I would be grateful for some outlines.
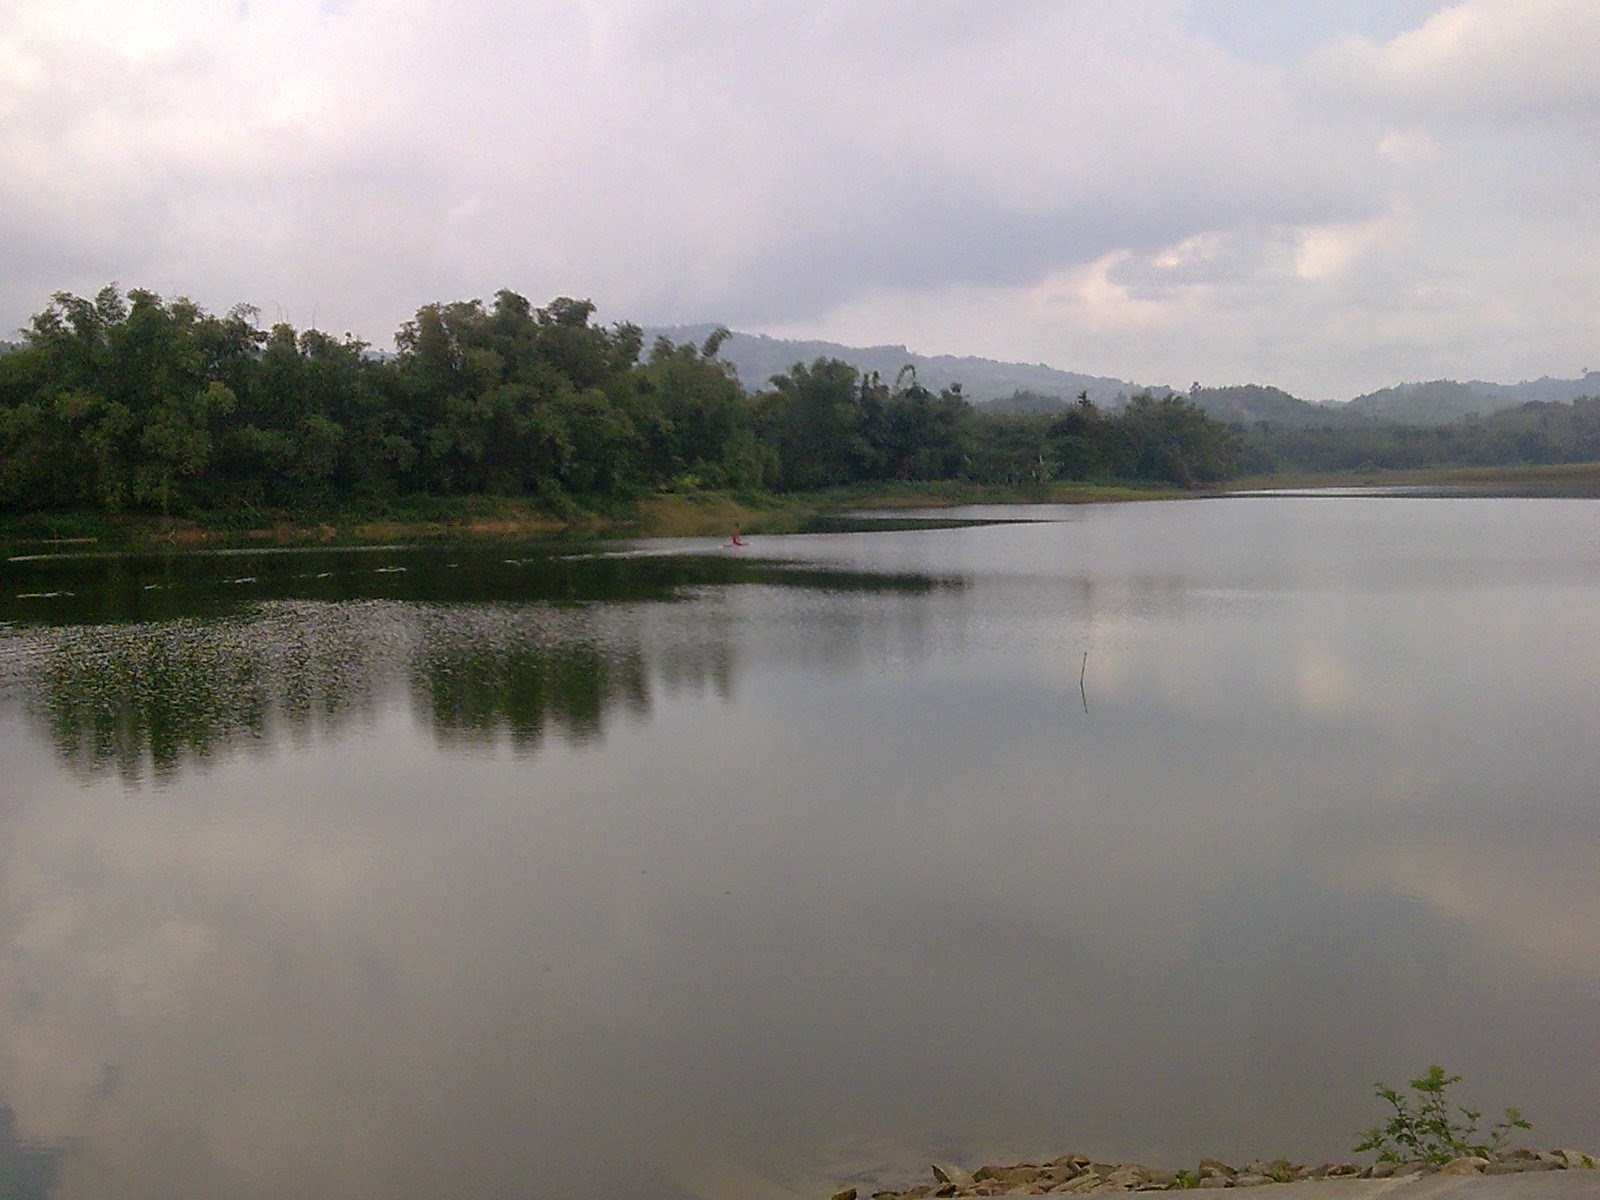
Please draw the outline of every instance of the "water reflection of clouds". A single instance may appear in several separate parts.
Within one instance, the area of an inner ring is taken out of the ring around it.
[[[956,1159],[1075,1150],[1176,1162],[1191,1153],[1335,1155],[1371,1116],[1368,1085],[1438,1057],[1493,1099],[1533,1102],[1540,1136],[1576,1140],[1596,1081],[1588,1040],[1599,1017],[1592,873],[1595,679],[1592,598],[1454,590],[1451,598],[1332,594],[1322,586],[1239,597],[1192,574],[1189,591],[1115,569],[1103,583],[976,572],[962,589],[796,592],[767,584],[709,589],[689,604],[584,607],[520,620],[504,605],[402,621],[391,661],[502,679],[551,642],[588,647],[571,674],[531,665],[543,697],[575,687],[534,757],[513,754],[520,692],[489,698],[456,721],[401,672],[401,699],[257,759],[224,755],[134,797],[106,775],[69,787],[33,762],[36,790],[0,811],[0,1085],[39,1136],[80,1138],[90,1153],[67,1169],[62,1195],[494,1194],[546,1183],[549,1194],[660,1191],[808,1171],[821,1147],[868,1129],[907,1170],[942,1129]],[[598,696],[616,716],[601,747],[567,735]],[[637,650],[649,706],[604,673]],[[1089,714],[1077,704],[1079,647],[1088,649]]]
[[[922,771],[885,795],[872,779],[847,782],[862,762],[850,741],[830,742],[835,779],[798,775],[817,730],[849,727],[813,714],[774,723],[771,681],[759,681],[749,717],[682,699],[650,727],[703,765],[691,775],[650,773],[662,747],[648,742],[617,758],[546,756],[539,801],[527,804],[525,775],[500,759],[455,760],[448,804],[433,796],[427,758],[383,770],[381,730],[359,769],[372,796],[412,815],[321,811],[314,764],[301,765],[285,797],[229,768],[215,782],[236,798],[220,837],[204,837],[207,788],[168,790],[153,811],[80,800],[76,821],[52,806],[9,842],[5,857],[46,864],[80,905],[76,917],[28,945],[51,1029],[11,1027],[6,1049],[45,1044],[39,1063],[79,1104],[108,1061],[120,1064],[132,1095],[206,1097],[202,1145],[173,1141],[192,1111],[116,1104],[88,1128],[99,1155],[179,1193],[382,1190],[398,1174],[444,1187],[438,1147],[478,1147],[497,1162],[479,1181],[506,1183],[518,1169],[563,1175],[608,1149],[618,1128],[649,1158],[694,1163],[768,1144],[775,1159],[804,1153],[771,1134],[823,1140],[866,1111],[885,1129],[959,1125],[972,1152],[1009,1137],[1045,1150],[1062,1127],[1109,1153],[1146,1153],[1132,1129],[1255,1153],[1263,1137],[1290,1151],[1297,1130],[1328,1122],[1325,1092],[1309,1098],[1293,1081],[1311,1073],[1359,1099],[1372,1071],[1348,1060],[1350,1037],[1412,1051],[1388,1025],[1430,999],[1423,974],[1460,971],[1458,937],[1423,911],[1352,928],[1281,877],[1297,873],[1292,812],[1269,835],[1216,798],[1211,781],[1174,793],[1169,778],[1143,794],[1121,777],[1143,728],[1130,722],[1099,755],[1085,738],[1030,759],[1031,732],[992,757],[926,753],[949,735],[889,721],[860,740],[892,756],[923,755]],[[1199,1093],[1248,1099],[1251,1129],[1170,1098]],[[1509,985],[1473,1021],[1509,1031],[1516,1000]],[[34,1103],[41,1127],[83,1132],[67,1095],[57,1125]],[[1388,960],[1406,971],[1375,992],[1371,965]],[[973,796],[1015,794],[1002,823]],[[1241,1044],[1275,1067],[1262,1073],[1235,1059]],[[1505,964],[1480,947],[1473,962],[1491,978]],[[78,1174],[71,1195],[115,1182]],[[1280,882],[1252,892],[1253,862]],[[22,1072],[32,1101],[53,1082]],[[98,856],[79,862],[67,850],[88,841]],[[149,1144],[186,1166],[144,1160]],[[1132,1044],[1155,1060],[1129,1069]]]
[[[1596,876],[1595,847],[1600,844],[1600,818],[1575,817],[1562,821],[1472,819],[1471,814],[1442,821],[1437,815],[1395,823],[1381,840],[1359,839],[1348,829],[1329,839],[1329,851],[1316,865],[1326,885],[1348,895],[1393,894],[1414,898],[1449,923],[1469,929],[1525,959],[1524,970],[1566,973],[1600,984],[1600,886]]]
[[[15,1114],[9,1105],[0,1099],[0,1194],[11,1200],[48,1200],[60,1170],[64,1147],[39,1142],[19,1136]]]

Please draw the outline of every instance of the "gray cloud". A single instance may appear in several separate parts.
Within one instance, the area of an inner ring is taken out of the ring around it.
[[[1034,360],[1140,379],[1189,376],[1274,379],[1313,395],[1393,381],[1393,370],[1451,374],[1574,370],[1594,329],[1552,309],[1529,280],[1555,271],[1581,297],[1597,290],[1583,211],[1594,190],[1594,150],[1573,134],[1595,103],[1591,49],[1600,21],[1575,0],[1517,7],[1442,3],[1407,26],[1361,2],[1328,9],[1316,48],[1250,3],[1050,4],[1030,0],[817,6],[480,0],[443,9],[414,0],[292,1],[227,10],[207,4],[116,5],[80,0],[44,11],[14,3],[0,39],[0,151],[11,168],[0,182],[0,324],[14,329],[58,287],[90,292],[112,278],[224,308],[236,302],[384,342],[420,303],[515,288],[540,301],[561,293],[594,297],[604,319],[696,320]],[[1501,306],[1530,331],[1511,351],[1484,355],[1485,307]],[[1462,299],[1453,310],[1406,301],[1407,292],[1454,274]],[[1293,364],[1283,363],[1284,321],[1303,324]]]

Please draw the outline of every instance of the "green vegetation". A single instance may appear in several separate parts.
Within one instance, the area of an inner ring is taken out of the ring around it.
[[[85,513],[153,520],[179,537],[186,521],[236,530],[389,520],[417,507],[482,502],[515,506],[514,523],[635,522],[654,497],[713,494],[736,498],[732,507],[762,507],[762,497],[865,485],[956,484],[1044,489],[1066,482],[1215,485],[1237,471],[1234,436],[1180,397],[1137,396],[1122,412],[1104,413],[1086,399],[1054,416],[992,416],[967,403],[957,386],[932,393],[907,368],[891,382],[832,358],[794,364],[752,396],[717,354],[727,332],[715,331],[698,346],[659,339],[646,351],[637,325],[594,325],[592,303],[562,297],[539,309],[510,290],[479,300],[426,305],[396,334],[396,355],[376,355],[361,341],[279,324],[262,331],[255,310],[242,305],[217,318],[188,301],[110,286],[91,300],[61,292],[27,326],[24,344],[0,355],[0,515],[76,537]]]
[[[1229,482],[1228,490],[1349,486],[1434,488],[1460,495],[1512,497],[1549,497],[1600,498],[1600,461],[1546,465],[1513,465],[1486,467],[1441,466],[1409,469],[1367,469],[1345,472],[1294,471],[1241,476]]]
[[[1516,1107],[1507,1107],[1504,1119],[1491,1127],[1487,1141],[1480,1139],[1478,1124],[1482,1112],[1462,1106],[1452,1106],[1445,1096],[1448,1089],[1462,1079],[1459,1075],[1447,1075],[1439,1065],[1431,1065],[1424,1074],[1409,1081],[1412,1098],[1380,1082],[1374,1084],[1374,1092],[1393,1109],[1387,1124],[1372,1128],[1354,1148],[1356,1152],[1378,1151],[1380,1161],[1417,1162],[1440,1165],[1465,1155],[1497,1156],[1514,1129],[1529,1130],[1531,1126]]]
[[[968,403],[958,384],[931,392],[907,365],[890,380],[832,357],[794,364],[750,392],[719,354],[728,332],[715,329],[697,345],[658,338],[648,349],[637,325],[596,326],[590,302],[561,297],[540,308],[504,289],[488,305],[476,300],[424,305],[396,334],[397,354],[377,354],[359,340],[278,324],[264,331],[248,305],[214,317],[189,301],[109,286],[90,299],[59,292],[0,357],[0,531],[9,540],[186,541],[254,537],[297,542],[485,532],[524,536],[601,529],[688,534],[803,528],[811,512],[840,504],[1074,501],[1219,486],[1248,471],[1260,486],[1305,480],[1443,482],[1488,492],[1505,488],[1504,477],[1458,474],[1516,469],[1513,494],[1600,494],[1596,473],[1572,464],[1600,462],[1600,399],[1533,404],[1426,428],[1341,419],[1267,388],[1197,389],[1191,396],[1138,394],[1118,409],[1100,409],[1083,391],[1075,403],[987,407]]]
[[[1425,469],[1443,467],[1536,466],[1600,461],[1600,397],[1581,397],[1569,403],[1533,401],[1484,416],[1470,415],[1450,423],[1421,424],[1375,423],[1329,417],[1324,423],[1313,425],[1264,420],[1239,425],[1241,470],[1253,474]]]

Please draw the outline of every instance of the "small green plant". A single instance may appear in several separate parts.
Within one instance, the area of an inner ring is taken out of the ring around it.
[[[1381,1162],[1443,1164],[1466,1154],[1493,1158],[1501,1152],[1513,1130],[1526,1130],[1532,1127],[1516,1107],[1505,1108],[1505,1119],[1489,1127],[1487,1141],[1480,1139],[1478,1123],[1482,1112],[1461,1105],[1453,1107],[1446,1098],[1447,1090],[1462,1079],[1459,1075],[1447,1075],[1439,1065],[1430,1065],[1424,1074],[1409,1081],[1412,1097],[1380,1082],[1374,1084],[1374,1092],[1394,1110],[1386,1125],[1373,1127],[1355,1147],[1356,1152],[1377,1151]]]
[[[1175,1181],[1169,1186],[1168,1190],[1184,1190],[1198,1188],[1200,1180],[1198,1172],[1191,1172],[1186,1169],[1177,1169]]]

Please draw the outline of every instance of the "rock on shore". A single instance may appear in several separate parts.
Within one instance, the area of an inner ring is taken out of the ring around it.
[[[872,1192],[872,1200],[924,1200],[928,1198],[1090,1194],[1196,1188],[1201,1189],[1235,1188],[1327,1178],[1384,1178],[1435,1173],[1462,1175],[1495,1175],[1554,1170],[1596,1169],[1600,1156],[1574,1151],[1538,1151],[1518,1149],[1494,1157],[1464,1156],[1442,1165],[1383,1162],[1364,1168],[1349,1164],[1302,1165],[1283,1159],[1250,1161],[1237,1169],[1216,1159],[1203,1158],[1195,1168],[1168,1170],[1135,1163],[1105,1163],[1083,1155],[1066,1155],[1044,1164],[986,1165],[972,1172],[951,1164],[932,1164],[932,1181],[901,1191]],[[862,1200],[854,1186],[836,1192],[831,1200]]]

